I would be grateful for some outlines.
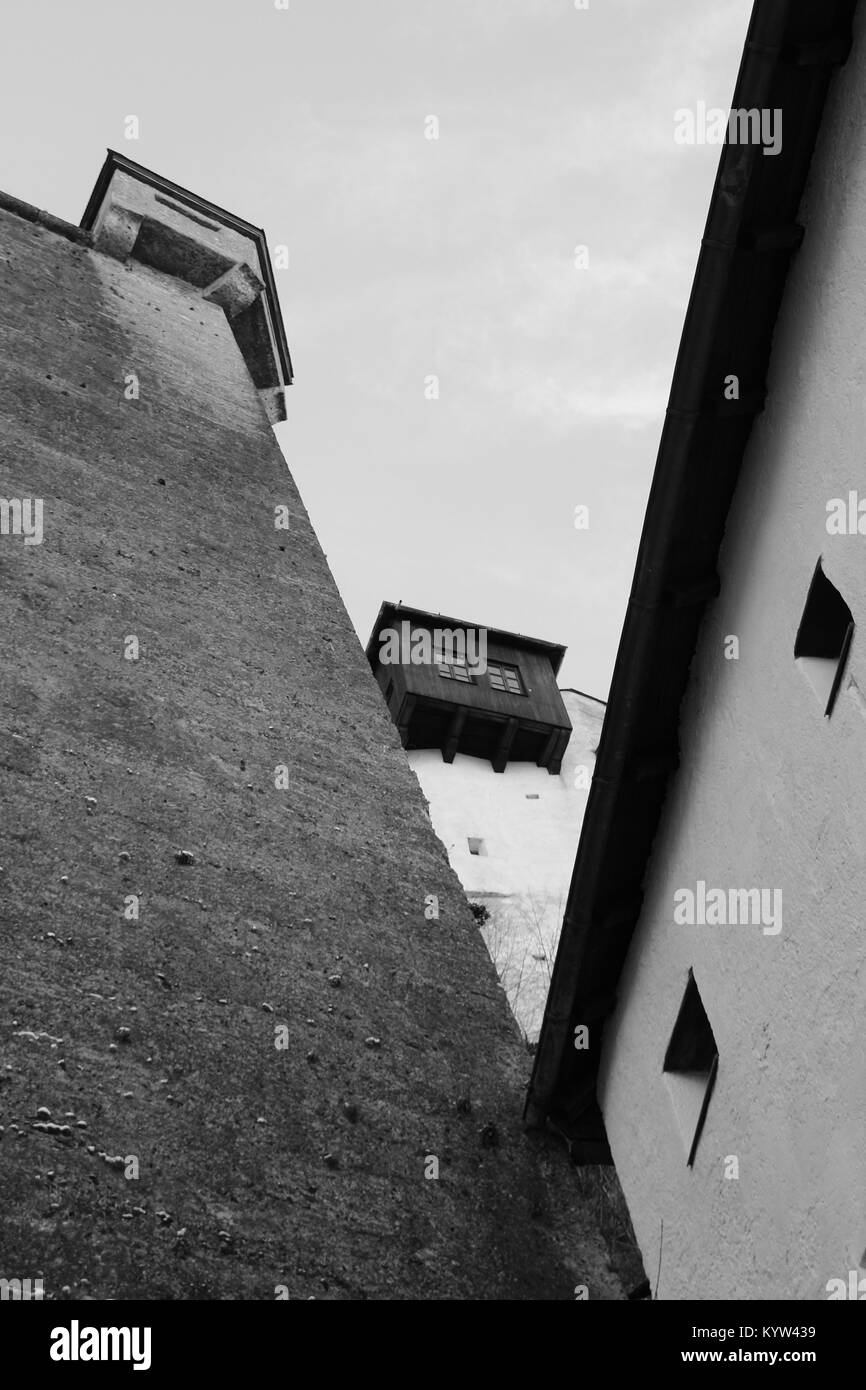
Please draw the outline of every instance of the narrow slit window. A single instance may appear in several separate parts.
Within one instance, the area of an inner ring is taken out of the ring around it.
[[[842,596],[824,573],[820,558],[813,575],[800,625],[795,641],[794,656],[821,703],[826,717],[831,714],[840,685],[854,629],[852,613]]]
[[[718,1062],[718,1049],[693,973],[690,969],[688,981],[664,1059],[663,1072],[687,1155],[687,1166],[692,1167],[715,1081]]]

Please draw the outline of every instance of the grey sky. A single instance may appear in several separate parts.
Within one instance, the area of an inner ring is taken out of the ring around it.
[[[292,264],[275,274],[297,377],[288,395],[289,420],[276,431],[359,634],[364,641],[385,597],[569,645],[561,682],[605,697],[615,654],[672,370],[718,158],[718,147],[674,143],[674,110],[703,102],[728,109],[751,6],[748,0],[590,0],[587,12],[564,0],[290,0],[287,12],[267,0],[154,0],[136,7],[103,0],[16,2],[5,7],[0,187],[69,220],[78,222],[108,145],[265,228],[271,245],[287,243]],[[590,530],[574,530],[574,505],[590,506]],[[140,139],[124,139],[124,117],[139,117]],[[424,399],[428,374],[440,377],[439,400]],[[573,265],[578,243],[589,246],[589,269]],[[428,115],[439,118],[439,140],[424,138]]]

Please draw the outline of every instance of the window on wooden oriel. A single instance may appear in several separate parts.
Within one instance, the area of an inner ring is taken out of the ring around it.
[[[453,679],[465,683],[473,683],[473,679],[467,668],[465,660],[458,658],[444,659],[443,653],[439,652],[434,655],[440,676],[449,679]]]
[[[499,662],[488,662],[487,671],[492,688],[503,692],[521,695],[525,693],[518,668],[515,666]]]

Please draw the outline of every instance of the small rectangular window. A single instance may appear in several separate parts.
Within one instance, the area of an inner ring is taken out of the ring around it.
[[[521,695],[525,694],[518,667],[500,662],[488,662],[487,671],[491,687],[504,693],[509,693]]]
[[[440,676],[447,679],[452,679],[469,684],[473,683],[473,678],[467,667],[465,659],[449,655],[447,661],[443,652],[439,650],[434,653],[434,658]]]
[[[458,663],[439,663],[438,670],[440,676],[447,679],[452,679],[464,683],[473,684],[473,678],[465,666]]]
[[[468,845],[470,855],[481,856],[486,856],[487,853],[484,840],[477,837],[468,837]]]

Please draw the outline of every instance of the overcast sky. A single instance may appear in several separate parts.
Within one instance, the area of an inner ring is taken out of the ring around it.
[[[718,145],[681,146],[672,139],[676,108],[729,107],[751,8],[750,0],[590,0],[586,11],[569,0],[290,0],[286,11],[269,0],[73,0],[7,0],[4,15],[0,188],[77,223],[109,146],[266,229],[270,245],[289,245],[290,268],[275,272],[296,375],[278,436],[359,635],[365,642],[382,599],[399,600],[474,622],[516,630],[569,646],[560,683],[607,695],[672,371],[719,154]],[[589,506],[589,530],[574,529],[576,505]],[[127,116],[140,119],[139,139],[125,139]],[[426,399],[425,380],[439,377],[439,399]],[[574,265],[577,245],[588,247],[589,268]]]

